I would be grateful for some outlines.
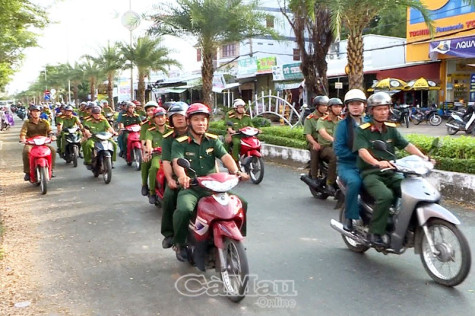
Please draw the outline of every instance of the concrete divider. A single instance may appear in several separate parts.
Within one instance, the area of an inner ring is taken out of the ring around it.
[[[434,170],[426,179],[439,190],[444,197],[453,200],[460,201],[475,206],[475,175],[437,170]],[[311,158],[308,150],[293,148],[262,143],[262,153],[265,158],[269,160],[297,167],[302,167]]]

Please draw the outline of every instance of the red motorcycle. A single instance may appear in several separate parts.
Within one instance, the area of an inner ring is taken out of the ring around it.
[[[128,166],[134,165],[134,167],[138,172],[141,168],[142,158],[142,145],[140,139],[140,134],[141,126],[138,124],[133,124],[124,128],[124,130],[129,132],[127,137],[126,154],[126,161]]]
[[[160,167],[156,175],[156,183],[155,188],[154,188],[157,199],[156,206],[161,207],[163,200],[164,193],[166,184],[166,180],[165,173],[164,173],[162,161],[160,159]],[[161,147],[157,147],[159,148],[154,148],[152,152],[152,155],[160,155],[162,152]]]
[[[264,174],[264,164],[262,156],[260,151],[261,149],[261,145],[260,140],[256,137],[259,133],[259,129],[252,127],[244,127],[239,130],[235,135],[241,136],[240,160],[239,161],[240,167],[244,167],[244,171],[249,174],[251,181],[255,184],[259,184],[263,180]]]
[[[244,298],[248,280],[249,271],[247,257],[242,242],[243,238],[241,230],[245,220],[245,216],[241,201],[234,195],[226,193],[239,183],[239,176],[223,173],[214,173],[209,175],[192,179],[191,184],[208,190],[212,195],[201,198],[198,203],[195,215],[190,222],[187,249],[188,261],[202,271],[213,267],[220,275],[227,297],[234,302],[238,302]],[[187,170],[195,173],[186,159],[180,158],[177,163]]]
[[[33,145],[29,154],[30,176],[30,182],[40,186],[41,191],[42,195],[47,193],[47,182],[51,179],[52,173],[52,155],[51,151],[49,147],[45,145],[51,143],[51,138],[43,136],[35,136],[31,138],[28,138],[24,144]]]

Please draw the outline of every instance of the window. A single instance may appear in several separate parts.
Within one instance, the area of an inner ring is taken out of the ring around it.
[[[274,28],[274,16],[270,15],[269,15],[267,16],[266,17],[266,27],[269,28]]]
[[[228,57],[232,57],[236,56],[236,46],[237,45],[233,44],[222,45],[222,57],[224,58]]]
[[[202,58],[201,53],[201,48],[198,48],[197,51],[197,62],[200,62]]]
[[[300,61],[300,50],[298,49],[293,49],[293,60],[296,61]]]

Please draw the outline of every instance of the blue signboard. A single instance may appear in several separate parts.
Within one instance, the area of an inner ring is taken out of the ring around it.
[[[470,93],[469,102],[475,102],[475,73],[471,73],[470,78]]]

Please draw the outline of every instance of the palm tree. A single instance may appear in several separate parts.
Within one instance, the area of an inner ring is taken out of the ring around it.
[[[148,36],[144,36],[138,38],[136,43],[132,44],[133,45],[122,44],[121,49],[124,59],[131,62],[124,68],[136,67],[138,71],[138,85],[137,98],[143,105],[145,102],[145,78],[149,76],[151,70],[156,71],[163,71],[164,73],[168,73],[168,67],[174,65],[179,66],[180,64],[176,60],[168,58],[169,52],[167,48],[161,46],[161,38],[152,38]]]
[[[95,63],[99,65],[107,77],[107,90],[108,100],[111,107],[115,108],[114,104],[113,93],[113,87],[115,76],[117,71],[122,68],[124,64],[124,60],[123,55],[120,49],[120,43],[115,43],[111,46],[108,42],[107,46],[101,48],[100,52],[98,57],[86,55],[86,58],[90,59]]]
[[[341,26],[345,27],[348,34],[347,57],[348,65],[349,89],[358,88],[363,90],[363,53],[364,49],[363,42],[363,31],[376,16],[384,12],[390,11],[402,7],[407,7],[416,9],[420,11],[431,32],[433,32],[433,23],[429,16],[429,12],[423,4],[417,0],[400,0],[396,1],[378,0],[334,0],[330,1],[326,0],[318,0],[318,3],[325,5],[329,8],[331,12],[333,28],[338,37]]]
[[[202,76],[203,104],[211,104],[212,81],[214,72],[213,57],[221,45],[240,41],[260,35],[267,35],[278,36],[273,30],[266,28],[264,22],[267,15],[257,10],[258,2],[254,0],[250,1],[236,0],[177,0],[177,6],[165,5],[158,9],[159,13],[151,17],[155,21],[155,25],[148,30],[153,34],[170,35],[178,37],[191,36],[196,38],[201,49],[202,63],[201,72]]]
[[[82,70],[84,74],[84,77],[88,79],[89,85],[90,100],[95,100],[96,98],[95,92],[96,90],[96,86],[97,82],[102,80],[104,77],[104,72],[100,65],[92,60],[91,58],[87,58],[87,56],[84,56],[85,60],[85,62],[81,64]]]

